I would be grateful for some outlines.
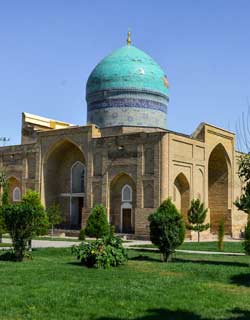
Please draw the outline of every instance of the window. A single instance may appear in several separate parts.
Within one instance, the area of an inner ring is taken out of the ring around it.
[[[84,165],[80,162],[77,162],[72,166],[71,171],[71,192],[74,193],[84,193],[85,189],[85,169]]]
[[[16,202],[21,201],[21,192],[19,187],[15,187],[13,190],[13,202]]]
[[[131,202],[132,200],[132,189],[129,185],[125,185],[122,189],[122,201],[125,202]]]

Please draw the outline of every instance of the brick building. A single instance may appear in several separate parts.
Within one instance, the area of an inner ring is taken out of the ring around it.
[[[235,149],[235,135],[230,132],[202,122],[191,136],[167,130],[166,126],[168,98],[168,81],[163,71],[157,63],[145,53],[131,45],[129,37],[127,45],[107,56],[95,67],[87,82],[86,98],[88,107],[87,125],[78,126],[25,113],[22,116],[22,145],[4,147],[0,147],[0,166],[6,173],[9,180],[11,201],[19,201],[22,195],[28,188],[38,191],[45,206],[55,203],[60,204],[64,221],[60,227],[69,230],[77,230],[84,225],[92,207],[101,202],[107,209],[109,220],[120,233],[132,234],[136,237],[147,237],[149,232],[147,218],[160,204],[163,200],[170,196],[186,218],[191,199],[200,198],[208,208],[207,221],[211,223],[211,229],[202,234],[205,238],[217,232],[219,222],[223,217],[226,222],[226,233],[238,237],[246,222],[246,215],[236,210],[232,202],[241,194],[241,184],[237,176],[237,159],[239,155]]]

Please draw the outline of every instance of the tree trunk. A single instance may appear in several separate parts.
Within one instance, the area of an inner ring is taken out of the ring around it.
[[[172,258],[172,253],[168,252],[165,252],[161,255],[163,255],[163,262],[171,262]]]
[[[198,231],[198,243],[200,243],[200,231]]]
[[[0,242],[1,244],[3,240],[2,239],[2,234],[0,234]]]

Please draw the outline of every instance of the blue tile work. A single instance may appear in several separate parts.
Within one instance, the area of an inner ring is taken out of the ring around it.
[[[168,99],[168,83],[164,72],[156,62],[152,58],[142,51],[132,46],[125,46],[103,59],[95,68],[89,77],[86,90],[86,97],[88,109],[88,123],[93,123],[101,127],[120,126],[118,125],[131,126],[136,126],[157,127],[166,128]]]
[[[114,107],[110,108],[108,107],[106,108],[93,110],[88,112],[88,123],[94,123],[100,127],[106,127],[123,125],[126,126],[132,126],[155,127],[166,128],[167,117],[167,113],[158,110],[138,108],[133,107],[127,108],[129,107]]]

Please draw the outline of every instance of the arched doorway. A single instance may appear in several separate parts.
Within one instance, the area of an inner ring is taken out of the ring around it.
[[[50,206],[53,203],[59,203],[62,213],[63,222],[57,227],[68,229],[80,229],[82,220],[82,209],[84,205],[86,179],[85,178],[85,161],[83,153],[75,144],[68,140],[64,140],[52,148],[44,162],[44,173],[45,199],[46,207]]]
[[[186,177],[183,173],[180,173],[176,178],[174,182],[174,201],[176,206],[180,211],[184,218],[185,222],[188,222],[187,215],[188,210],[190,205],[190,188],[189,183]]]
[[[136,191],[135,184],[131,177],[124,173],[115,177],[112,181],[110,185],[110,223],[115,226],[116,232],[127,233],[134,233],[134,212],[136,197]]]
[[[229,183],[229,174],[231,165],[227,154],[225,149],[222,144],[218,144],[213,150],[210,155],[209,159],[208,168],[208,198],[210,213],[211,233],[217,233],[219,224],[223,218],[225,222],[225,232],[230,234],[230,226],[231,222],[230,215],[228,207]]]

